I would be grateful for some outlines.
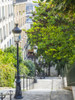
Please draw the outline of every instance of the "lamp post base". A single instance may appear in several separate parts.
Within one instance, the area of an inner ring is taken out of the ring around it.
[[[22,99],[24,97],[20,96],[16,96],[13,98],[18,99]]]
[[[17,99],[22,99],[23,98],[22,95],[21,87],[20,80],[17,80],[16,83],[16,89],[14,98]]]

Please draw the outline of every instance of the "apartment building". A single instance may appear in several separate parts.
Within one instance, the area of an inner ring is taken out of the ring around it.
[[[0,0],[0,47],[3,51],[6,47],[8,47],[14,44],[14,40],[12,30],[14,27],[14,20],[13,7],[13,0]]]
[[[31,28],[33,23],[31,18],[30,17],[32,16],[32,12],[36,11],[35,10],[35,6],[38,6],[38,3],[33,3],[33,1],[38,1],[36,0],[27,0],[26,5],[26,28],[27,30]]]
[[[26,5],[25,0],[14,0],[14,22],[19,24],[18,25],[18,26],[21,30],[22,28],[21,36],[20,40],[19,45],[22,49],[23,59],[25,59],[26,55],[26,50],[25,50],[27,42],[27,33],[26,35],[25,31],[22,30],[27,28],[25,26],[26,18],[26,14],[25,16],[26,12],[25,14],[26,10],[25,7],[26,9]]]

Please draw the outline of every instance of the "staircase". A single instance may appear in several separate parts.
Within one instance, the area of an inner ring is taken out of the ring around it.
[[[38,79],[37,83],[34,85],[34,89],[41,89],[44,90],[42,89],[53,91],[59,90],[63,88],[62,78],[54,77],[49,77],[51,78],[42,79]]]
[[[72,92],[68,90],[64,90],[63,87],[63,85],[62,78],[54,77],[50,78],[52,77],[44,79],[38,79],[37,83],[34,84],[34,89],[27,91],[24,93],[24,100],[73,100],[72,93]]]

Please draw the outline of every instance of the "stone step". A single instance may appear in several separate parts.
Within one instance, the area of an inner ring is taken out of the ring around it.
[[[52,78],[48,79],[39,79],[38,78],[37,83],[34,84],[34,89],[46,89],[55,90],[55,91],[59,89],[62,89],[63,87],[63,83],[61,77],[60,79],[58,78]]]
[[[62,90],[64,91],[52,91],[51,93],[50,100],[73,100],[72,92],[70,91],[66,91]]]
[[[59,91],[55,91],[43,90],[38,89],[40,90],[35,89],[37,90],[34,89],[32,90],[30,90],[23,93],[23,99],[20,100],[73,100],[72,94],[71,91],[67,91],[63,90]],[[13,100],[15,100],[14,98]]]

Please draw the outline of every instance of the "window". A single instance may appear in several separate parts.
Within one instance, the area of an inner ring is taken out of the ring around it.
[[[26,14],[31,14],[31,13],[33,10],[33,5],[27,5],[26,8]]]
[[[9,47],[9,40],[7,43],[7,47]]]
[[[11,47],[11,40],[10,38],[9,44]]]
[[[9,21],[9,34],[11,34],[11,26]]]
[[[10,8],[8,4],[8,16],[10,16]]]
[[[2,43],[3,41],[3,37],[2,32],[2,28],[0,28],[0,39]]]
[[[14,45],[14,38],[12,36],[12,45]]]
[[[0,8],[0,23],[1,21],[1,6]]]
[[[4,50],[6,47],[6,45],[4,45]]]
[[[5,28],[5,26],[3,26],[3,29],[4,39],[6,39]]]
[[[5,19],[4,12],[4,6],[2,6],[2,18]]]
[[[8,17],[8,13],[7,10],[8,10],[6,5],[5,8],[5,13],[6,19]]]
[[[7,36],[6,34],[7,38],[9,34],[8,33],[8,24],[6,24],[6,32]]]

